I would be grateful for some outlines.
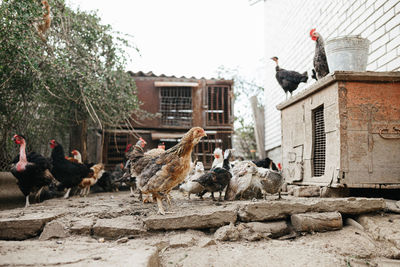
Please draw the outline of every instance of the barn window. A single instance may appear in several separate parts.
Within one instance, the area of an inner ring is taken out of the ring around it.
[[[323,105],[313,110],[313,177],[319,177],[324,175],[325,168],[326,154],[326,142],[324,116],[324,107]]]
[[[161,108],[160,106],[161,118],[161,124],[164,126],[179,126],[192,127],[192,87],[161,87],[160,90]]]
[[[230,98],[230,91],[229,93],[230,87],[228,86],[221,86],[208,86],[207,93],[208,101],[207,120],[207,125],[217,125],[217,126],[230,124],[231,105]]]

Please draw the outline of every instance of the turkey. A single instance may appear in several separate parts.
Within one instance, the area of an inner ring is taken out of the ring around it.
[[[306,83],[308,79],[307,71],[302,74],[301,74],[295,71],[290,71],[280,68],[278,62],[278,57],[273,57],[271,58],[276,64],[276,78],[278,82],[285,92],[286,98],[287,100],[287,95],[288,91],[292,96],[292,92],[297,89],[299,84],[302,82]]]
[[[316,80],[320,79],[324,77],[329,74],[329,69],[326,56],[324,44],[324,41],[321,35],[317,32],[316,33],[316,29],[312,29],[310,32],[310,36],[313,41],[316,41],[315,53],[314,55],[313,64],[314,66],[312,78]]]

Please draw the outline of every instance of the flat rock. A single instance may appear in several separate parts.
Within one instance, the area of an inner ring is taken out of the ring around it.
[[[324,213],[311,213],[297,214],[291,215],[291,222],[295,230],[299,232],[317,232],[337,230],[341,229],[343,226],[342,217],[339,212],[326,212]]]
[[[244,223],[245,226],[252,229],[255,232],[259,233],[265,238],[277,238],[279,237],[290,233],[290,230],[286,222],[287,221],[278,221],[274,222],[266,222],[268,223],[256,222]]]
[[[216,245],[216,243],[214,239],[206,237],[205,237],[201,239],[200,239],[198,243],[198,246],[202,248],[214,245]]]
[[[210,209],[203,210],[200,208],[197,210],[192,210],[183,214],[178,214],[156,215],[143,219],[145,226],[150,230],[158,230],[195,229],[213,228],[222,226],[230,223],[231,222],[235,222],[237,218],[236,205],[232,206],[224,207],[221,206]]]
[[[398,201],[393,200],[385,199],[386,203],[386,210],[393,213],[400,213],[400,202]]]
[[[117,218],[107,219],[98,219],[96,223],[93,227],[93,235],[98,236],[109,238],[118,238],[123,237],[129,235],[140,235],[146,233],[146,231],[138,221],[134,217],[130,216],[122,216]]]
[[[88,218],[83,218],[81,219],[72,221],[71,223],[71,227],[69,229],[71,233],[79,235],[91,235],[91,232],[93,224],[94,224],[92,219]]]
[[[337,211],[343,214],[359,214],[383,210],[386,206],[384,199],[376,198],[377,199],[369,198],[353,198],[355,197],[347,198],[290,198],[288,197],[282,200],[265,201],[257,202],[247,202],[239,205],[238,217],[242,222],[259,221],[266,221],[271,220],[284,219],[293,214],[311,212],[328,212]]]
[[[184,234],[177,234],[170,237],[169,242],[169,247],[174,248],[184,247],[188,247],[194,245],[196,241],[196,240],[193,235],[186,233],[182,233]]]
[[[0,218],[0,239],[5,240],[23,240],[34,237],[39,235],[43,228],[46,223],[51,221],[57,218],[63,214],[53,214],[45,213],[47,214],[39,213],[33,213],[31,214],[21,215],[20,217],[10,218]]]
[[[318,186],[298,186],[293,188],[293,195],[296,197],[316,197],[320,196],[320,187]]]
[[[46,224],[39,238],[39,240],[43,241],[44,240],[48,240],[52,238],[63,238],[67,236],[67,231],[65,230],[65,226],[61,223],[57,221],[51,221]]]

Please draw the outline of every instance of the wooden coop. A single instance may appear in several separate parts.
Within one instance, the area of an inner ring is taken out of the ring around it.
[[[139,100],[143,103],[142,109],[157,116],[153,118],[143,119],[133,114],[132,124],[136,133],[145,139],[147,143],[146,149],[156,148],[160,144],[164,144],[166,149],[174,146],[189,129],[195,126],[203,127],[208,135],[194,148],[194,158],[203,162],[205,168],[210,168],[213,160],[213,151],[217,146],[224,150],[232,147],[233,122],[233,80],[201,79],[183,77],[179,78],[173,76],[169,77],[164,75],[156,76],[151,72],[147,73],[139,72],[131,74],[136,83]],[[103,161],[109,169],[122,161],[126,146],[130,143],[134,144],[138,140],[129,131],[119,130],[108,130],[105,135],[105,140],[103,150]]]
[[[356,188],[400,188],[400,72],[351,72],[337,71],[317,82],[304,91],[277,106],[281,110],[282,128],[282,153],[283,173],[287,182],[293,184]]]

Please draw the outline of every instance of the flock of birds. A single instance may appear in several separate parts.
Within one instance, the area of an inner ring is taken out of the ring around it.
[[[66,189],[64,197],[68,198],[72,188],[81,187],[81,195],[87,195],[90,191],[91,186],[97,183],[106,191],[114,189],[117,182],[124,182],[130,186],[132,195],[135,187],[139,192],[139,198],[145,202],[151,201],[149,194],[158,203],[158,213],[166,214],[161,201],[165,199],[170,205],[170,191],[174,188],[179,186],[180,190],[187,192],[190,199],[190,194],[197,194],[201,199],[205,193],[210,192],[214,201],[214,192],[219,192],[219,200],[221,200],[223,191],[225,190],[224,200],[229,200],[259,197],[268,193],[279,193],[280,199],[280,189],[283,183],[282,175],[271,160],[267,158],[260,162],[244,161],[237,161],[231,162],[232,150],[227,150],[223,153],[218,147],[214,153],[215,157],[211,170],[205,171],[201,162],[193,163],[191,157],[193,148],[206,134],[203,128],[193,127],[182,138],[178,144],[168,150],[157,148],[144,153],[145,140],[139,139],[136,145],[129,147],[126,153],[127,162],[123,167],[119,167],[112,173],[105,171],[103,164],[83,164],[79,151],[73,150],[73,158],[65,157],[63,146],[54,140],[49,141],[52,151],[50,159],[34,152],[26,153],[26,141],[22,135],[15,135],[13,139],[16,144],[20,145],[20,151],[14,160],[11,171],[18,181],[18,186],[26,198],[26,207],[29,206],[29,195],[34,191],[38,199],[44,187],[53,189],[53,192],[62,192]],[[323,38],[313,28],[310,32],[311,39],[316,41],[316,45],[313,63],[312,78],[318,80],[325,76],[329,73]],[[276,63],[276,78],[286,95],[293,92],[301,82],[307,82],[308,78],[307,71],[301,74],[295,71],[291,71],[280,68],[277,57],[272,58]],[[121,179],[112,179],[119,175]],[[143,200],[142,194],[147,195]]]
[[[301,82],[307,83],[308,77],[307,72],[301,73],[294,71],[286,70],[279,67],[278,58],[276,56],[271,58],[276,64],[276,78],[278,82],[283,89],[287,98],[289,92],[292,96],[292,92],[296,90]],[[310,36],[312,40],[316,42],[315,51],[313,61],[314,68],[312,71],[312,78],[316,80],[320,79],[324,77],[329,74],[329,69],[325,52],[324,41],[322,37],[315,29],[310,30]]]
[[[170,192],[175,188],[187,193],[190,200],[190,194],[196,194],[202,199],[207,192],[211,193],[211,198],[215,200],[214,193],[219,192],[219,201],[221,201],[223,190],[225,200],[249,199],[265,197],[267,192],[272,194],[279,193],[280,199],[280,190],[283,183],[283,178],[280,171],[272,161],[268,158],[258,161],[231,161],[232,155],[232,150],[228,149],[223,152],[219,147],[214,150],[214,161],[210,170],[205,171],[202,162],[192,162],[192,152],[194,147],[207,133],[200,127],[193,127],[182,138],[179,143],[167,150],[160,148],[144,151],[146,141],[140,138],[136,144],[128,147],[125,154],[126,160],[123,166],[118,165],[113,172],[106,171],[103,164],[82,164],[81,154],[76,150],[71,151],[73,157],[65,156],[63,146],[54,140],[50,140],[51,157],[47,158],[35,152],[26,153],[26,139],[21,135],[14,135],[13,141],[20,146],[19,153],[12,162],[11,172],[17,179],[19,188],[26,197],[26,203],[25,208],[29,206],[29,195],[33,193],[38,200],[44,188],[46,192],[52,192],[53,196],[63,196],[68,199],[72,188],[81,188],[81,197],[89,194],[92,185],[98,184],[106,191],[113,191],[118,189],[117,185],[123,183],[129,185],[133,196],[135,189],[139,194],[139,199],[145,202],[157,201],[159,214],[166,214],[162,203],[163,199],[171,206]]]

